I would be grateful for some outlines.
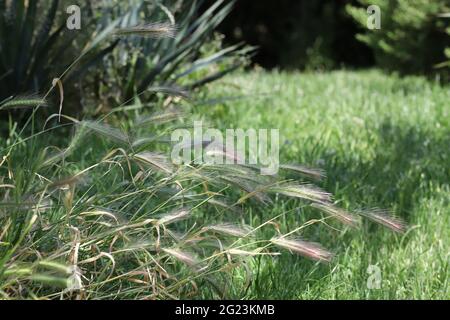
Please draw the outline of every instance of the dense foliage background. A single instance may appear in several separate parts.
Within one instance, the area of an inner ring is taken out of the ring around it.
[[[256,3],[250,0],[237,0],[236,8],[225,21],[220,30],[225,33],[230,41],[243,40],[260,47],[259,53],[255,57],[254,62],[268,68],[278,67],[286,69],[332,69],[344,66],[354,68],[378,66],[390,71],[398,71],[402,73],[423,73],[432,74],[444,72],[446,57],[443,50],[450,45],[450,38],[446,31],[449,26],[449,19],[441,15],[449,11],[449,2],[445,0],[430,1],[426,0],[378,0],[374,1],[358,0],[343,1],[325,0],[310,1],[306,0],[261,0]],[[378,5],[381,10],[381,30],[368,30],[366,26],[368,14],[366,10],[369,5]],[[442,68],[436,68],[440,63]]]
[[[424,0],[397,0],[393,1],[387,0],[359,0],[359,6],[347,6],[347,12],[361,25],[361,31],[356,37],[370,47],[375,55],[377,65],[388,70],[397,70],[403,73],[430,74],[444,72],[443,67],[449,67],[442,64],[446,58],[446,47],[450,46],[450,38],[447,31],[450,26],[450,20],[446,15],[450,10],[450,2],[446,0],[436,0],[432,1]],[[382,13],[382,28],[374,32],[362,28],[366,27],[367,14],[365,8],[371,5],[378,5]]]
[[[155,92],[143,92],[149,88],[168,84],[186,89],[195,89],[220,78],[244,65],[251,48],[243,45],[222,46],[221,39],[214,34],[215,30],[232,9],[233,1],[214,1],[206,4],[202,1],[167,0],[163,2],[157,1],[134,0],[127,2],[112,0],[103,0],[98,2],[58,0],[47,1],[1,0],[0,5],[0,102],[18,95],[42,95],[51,88],[52,80],[59,77],[64,81],[64,97],[70,103],[65,106],[65,113],[81,115],[86,112],[91,115],[105,112],[138,95],[147,98]],[[176,37],[167,39],[163,37],[118,37],[113,34],[114,30],[149,22],[176,23]],[[69,15],[65,10],[71,5],[79,5],[81,15],[81,28],[72,30],[65,27]],[[58,104],[59,94],[48,96],[54,106]],[[12,111],[14,118],[23,118],[26,112]]]
[[[300,0],[296,1],[288,0],[273,1],[269,0],[262,0],[257,2],[246,0],[237,0],[236,8],[225,21],[219,29],[229,37],[230,41],[243,40],[251,44],[258,45],[260,49],[254,61],[264,67],[299,68],[333,68],[345,64],[351,66],[365,66],[373,64],[372,54],[368,47],[356,40],[354,36],[357,32],[357,26],[345,12],[345,3],[355,3],[355,1],[338,1],[322,0],[314,1]]]

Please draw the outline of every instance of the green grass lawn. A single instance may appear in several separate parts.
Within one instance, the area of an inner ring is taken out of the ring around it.
[[[1,140],[0,183],[0,298],[52,298],[111,299],[233,298],[238,299],[449,299],[450,134],[449,113],[450,90],[417,77],[401,79],[375,71],[341,72],[319,74],[250,72],[226,78],[199,92],[192,104],[194,120],[201,117],[217,128],[280,129],[281,162],[302,164],[324,169],[328,176],[318,185],[334,195],[336,205],[351,212],[378,207],[392,211],[409,223],[405,234],[397,234],[377,224],[365,220],[360,228],[349,228],[294,197],[274,196],[274,205],[264,206],[251,199],[243,206],[244,213],[229,206],[245,193],[227,183],[214,185],[225,173],[215,166],[204,172],[199,167],[181,166],[174,172],[169,160],[149,151],[168,150],[169,146],[156,143],[154,134],[164,137],[180,124],[139,126],[133,119],[146,119],[148,110],[129,105],[124,116],[111,117],[102,122],[85,121],[74,127],[62,122],[43,132],[37,117],[35,133],[28,137],[11,121],[8,139]],[[267,244],[278,232],[284,235],[291,234],[319,243],[336,255],[330,263],[317,263]],[[212,226],[223,222],[249,225],[255,228],[255,238],[239,229],[229,236],[213,233]],[[225,251],[243,244],[250,250],[264,246],[264,253],[282,252],[274,256],[246,254],[231,258]],[[208,201],[215,192],[230,196],[220,207]],[[259,181],[260,176],[245,170],[241,175]],[[280,178],[300,178],[293,173],[280,172]],[[199,173],[205,172],[216,180],[209,184]],[[378,274],[381,281],[380,289],[373,287]],[[189,126],[191,117],[187,115],[181,125]],[[208,266],[198,273],[198,265],[206,262]],[[77,282],[67,283],[68,274]],[[72,291],[64,293],[69,283]]]
[[[232,77],[211,86],[211,93],[216,97],[233,95],[241,98],[213,106],[198,107],[197,112],[212,117],[219,128],[280,128],[281,162],[300,163],[325,169],[328,177],[321,186],[334,194],[337,204],[349,210],[378,207],[389,209],[408,222],[408,231],[403,235],[394,234],[374,224],[365,223],[362,230],[354,230],[340,226],[312,226],[304,233],[309,239],[319,242],[337,254],[330,265],[317,264],[295,256],[285,255],[275,258],[263,258],[251,265],[258,274],[254,275],[250,287],[243,289],[244,275],[236,272],[231,296],[235,298],[304,299],[448,299],[450,295],[449,281],[450,235],[450,91],[448,87],[441,87],[422,78],[400,78],[375,71],[355,72],[342,71],[322,74],[278,73],[253,72]],[[291,211],[279,222],[281,228],[288,231],[309,218],[294,210],[300,204],[296,201],[280,199],[270,213],[272,217],[278,212]],[[371,281],[370,264],[379,267],[382,282],[380,289],[368,289],[367,283]]]

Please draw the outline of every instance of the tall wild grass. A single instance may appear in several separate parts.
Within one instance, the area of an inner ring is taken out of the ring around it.
[[[222,52],[203,60],[197,60],[180,75],[174,72],[188,54],[195,56],[188,42],[202,36],[204,28],[212,30],[224,13],[213,18],[202,16],[192,24],[179,24],[176,34],[174,24],[162,24],[147,21],[143,24],[125,23],[132,15],[128,15],[107,26],[101,38],[106,42],[125,37],[165,38],[163,42],[152,45],[168,45],[168,55],[159,59],[140,83],[132,80],[130,93],[118,96],[128,100],[94,120],[77,118],[66,113],[64,107],[54,111],[43,124],[35,119],[48,103],[48,98],[54,91],[65,104],[63,88],[68,80],[63,76],[75,71],[85,51],[49,85],[47,94],[32,96],[13,95],[2,100],[0,112],[22,109],[32,111],[24,125],[10,118],[7,137],[1,141],[0,178],[0,296],[7,299],[160,299],[199,296],[200,290],[212,290],[219,297],[226,296],[227,279],[237,267],[247,271],[246,285],[250,283],[253,270],[249,269],[249,262],[260,256],[272,256],[290,252],[324,263],[332,261],[333,253],[310,239],[300,239],[299,234],[310,225],[334,219],[353,227],[358,227],[362,215],[399,232],[404,228],[402,223],[379,211],[351,213],[335,206],[330,194],[314,185],[314,181],[323,178],[324,172],[293,164],[285,165],[283,169],[298,172],[303,178],[296,181],[273,176],[260,176],[259,168],[242,165],[221,166],[188,164],[174,165],[167,155],[167,133],[178,125],[186,125],[188,116],[174,107],[180,108],[190,89],[224,74],[228,69],[208,75],[180,88],[175,85],[176,81],[214,61],[222,59],[228,52]],[[326,218],[312,220],[303,225],[293,226],[289,233],[281,234],[277,226],[277,219],[290,212],[271,217],[259,225],[250,225],[249,214],[268,211],[279,196],[303,199],[305,204],[327,214]],[[162,108],[144,118],[138,117],[146,107],[145,102],[160,96],[165,106],[169,98],[171,107]],[[167,72],[166,85],[149,87],[155,74]],[[132,60],[136,71],[140,69],[136,59]],[[25,135],[26,127],[32,127],[31,134]],[[261,237],[271,229],[272,237]],[[31,4],[26,11],[34,10]]]

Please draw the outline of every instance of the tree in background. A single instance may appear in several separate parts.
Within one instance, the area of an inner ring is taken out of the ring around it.
[[[356,35],[358,39],[373,49],[377,64],[385,69],[398,71],[402,73],[419,73],[432,74],[436,72],[445,73],[445,69],[435,67],[445,60],[445,48],[450,39],[445,30],[449,20],[440,18],[440,15],[450,11],[450,5],[448,0],[358,0],[361,6],[347,5],[347,11],[364,29],[363,33]],[[381,10],[381,30],[368,30],[367,25],[367,7],[371,5],[378,5]]]
[[[330,69],[344,65],[354,67],[364,67],[372,65],[373,59],[370,49],[362,43],[356,40],[357,26],[345,11],[345,3],[357,3],[353,1],[317,0],[313,1],[301,0],[259,0],[257,4],[250,0],[237,0],[235,9],[224,22],[220,29],[227,37],[230,44],[242,40],[252,45],[257,45],[259,49],[258,55],[254,57],[255,62],[266,68],[280,67],[286,69]]]

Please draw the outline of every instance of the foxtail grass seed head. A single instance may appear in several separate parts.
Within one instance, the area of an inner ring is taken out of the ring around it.
[[[396,232],[401,233],[405,232],[407,225],[402,219],[392,216],[388,211],[376,208],[370,210],[360,211],[359,214],[363,216],[392,230]]]
[[[279,168],[292,171],[297,172],[305,176],[319,181],[324,179],[326,176],[326,174],[324,170],[311,168],[305,166],[294,164],[283,164],[279,166],[281,167]]]
[[[231,224],[217,224],[219,225],[214,225],[208,226],[203,229],[206,231],[212,231],[223,234],[242,238],[248,235],[252,230],[249,226],[243,227]]]
[[[317,261],[326,262],[330,262],[333,256],[333,254],[325,249],[317,243],[309,242],[299,239],[292,240],[281,237],[271,239],[271,242],[275,245],[293,252],[303,256]]]
[[[174,249],[162,248],[162,251],[182,262],[187,265],[191,267],[195,267],[199,265],[199,263],[198,259],[193,256],[192,254],[176,249]]]
[[[327,203],[331,201],[331,194],[324,191],[312,185],[301,184],[295,183],[286,183],[280,184],[269,189],[271,192],[275,192],[281,194],[292,197],[295,197],[316,202]]]
[[[156,93],[160,93],[165,94],[169,96],[178,97],[185,99],[190,99],[190,96],[188,91],[182,88],[174,86],[153,86],[149,88],[148,87],[147,91]]]
[[[175,109],[171,110],[170,110],[163,112],[158,112],[154,113],[149,116],[143,118],[136,121],[136,126],[142,126],[150,124],[154,125],[155,124],[161,124],[177,120],[178,119],[184,115],[183,111]]]
[[[359,218],[347,212],[342,209],[332,205],[331,204],[313,203],[311,206],[320,210],[334,217],[339,220],[343,223],[348,225],[352,227],[357,227],[360,223]]]
[[[177,30],[176,26],[170,23],[161,23],[156,23],[143,24],[135,26],[118,29],[116,29],[113,34],[122,37],[127,36],[135,36],[151,38],[155,39],[168,38],[175,38]]]
[[[134,156],[135,159],[142,163],[148,164],[149,165],[155,169],[162,172],[166,174],[171,174],[174,170],[173,164],[170,161],[165,155],[158,153],[157,153],[146,151],[147,152],[142,152],[135,155]]]
[[[191,213],[192,212],[188,209],[184,208],[167,214],[163,216],[158,220],[158,224],[168,225],[168,224],[182,220],[188,218]]]
[[[7,99],[1,102],[0,107],[0,111],[2,110],[17,109],[32,108],[37,107],[43,107],[48,106],[48,105],[47,101],[43,98],[34,96],[18,96],[13,98]]]
[[[128,143],[129,142],[129,138],[124,132],[117,128],[115,128],[109,125],[104,123],[87,120],[80,122],[81,126],[85,127],[102,136],[109,139],[124,143]]]

